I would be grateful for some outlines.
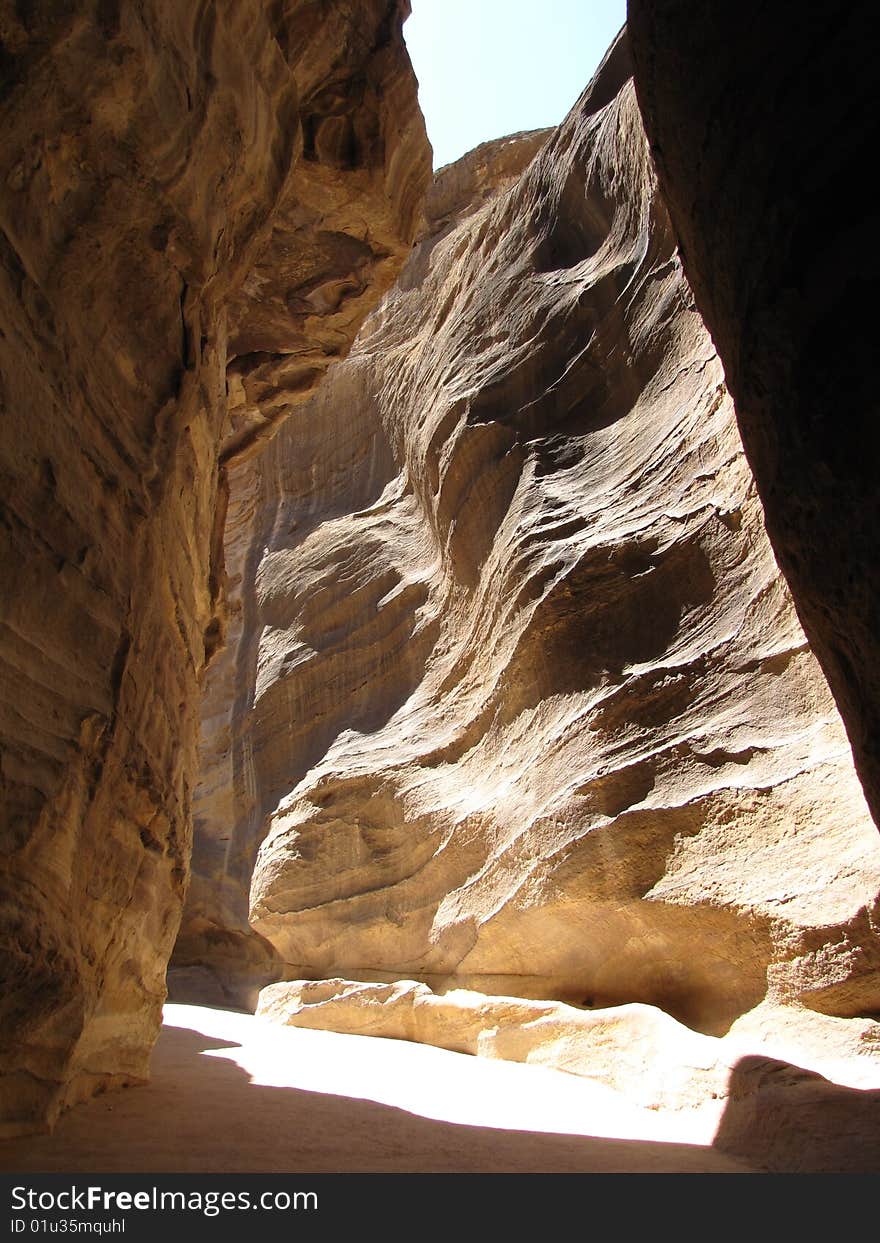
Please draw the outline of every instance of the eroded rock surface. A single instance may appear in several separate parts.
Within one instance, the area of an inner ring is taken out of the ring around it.
[[[622,39],[574,110],[518,177],[509,165],[489,198],[485,176],[443,170],[450,192],[393,290],[315,397],[298,408],[258,460],[232,469],[226,543],[240,598],[232,643],[215,668],[227,714],[207,713],[194,911],[228,955],[229,936],[260,947],[261,974],[243,966],[253,985],[284,976],[416,981],[590,1005],[651,1003],[702,1032],[719,1033],[767,997],[843,1016],[880,1009],[876,929],[880,855],[839,717],[776,566],[716,352],[693,303],[650,161]]]
[[[199,782],[194,795],[195,840],[190,890],[168,980],[172,996],[207,1002],[222,1000],[252,1008],[262,985],[286,972],[272,944],[254,932],[248,921],[248,892],[266,814],[273,805],[271,791],[289,786],[291,749],[284,740],[300,730],[309,738],[317,723],[292,704],[279,715],[252,713],[261,621],[255,586],[259,559],[274,535],[279,497],[290,492],[307,508],[315,503],[318,522],[326,506],[345,508],[367,502],[397,470],[386,436],[377,437],[375,413],[365,414],[362,377],[350,382],[337,368],[329,400],[305,403],[296,413],[296,435],[233,456],[227,464],[228,497],[224,541],[228,611],[227,642],[208,672],[202,715]],[[424,204],[425,228],[429,235],[448,225],[451,216],[465,216],[516,178],[552,131],[542,129],[487,143],[436,175]],[[376,687],[370,686],[348,698],[339,693],[332,720],[359,719]],[[278,754],[278,769],[266,790],[264,764],[273,750]],[[319,741],[333,737],[318,726]],[[397,657],[392,652],[383,658],[387,666]],[[308,755],[318,757],[311,741]]]
[[[0,106],[0,407],[0,718],[2,821],[0,940],[3,964],[0,1114],[9,1128],[51,1120],[64,1104],[105,1084],[143,1076],[159,1023],[166,964],[178,927],[191,845],[191,800],[201,672],[223,634],[223,464],[265,432],[348,345],[367,309],[392,279],[411,240],[430,162],[400,28],[405,5],[394,0],[180,3],[161,0],[135,5],[79,1],[62,5],[2,5]]]
[[[549,1066],[594,1079],[618,1091],[645,1108],[684,1109],[724,1095],[736,1053],[727,1053],[723,1040],[693,1032],[657,1008],[636,1003],[591,1012],[558,1002],[488,995],[456,988],[437,996],[425,983],[403,980],[382,984],[329,979],[274,984],[261,991],[256,1015],[285,1025],[425,1043],[462,1053]],[[875,1077],[880,1078],[880,1057],[874,1067]]]
[[[691,0],[673,4],[631,0],[628,9],[639,95],[662,186],[697,303],[722,357],[746,449],[765,509],[768,531],[814,651],[821,662],[845,723],[875,822],[880,823],[880,503],[873,446],[880,415],[874,369],[878,255],[873,243],[880,221],[875,195],[863,192],[864,169],[872,165],[880,136],[876,91],[877,7],[861,0],[830,13],[820,8],[794,17],[789,7],[750,1],[717,9]]]

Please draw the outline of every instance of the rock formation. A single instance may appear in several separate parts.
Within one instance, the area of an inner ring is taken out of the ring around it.
[[[789,1172],[876,1172],[880,1158],[880,1022],[832,1018],[797,1007],[761,1006],[739,1021],[721,1038],[698,1034],[655,1007],[636,1003],[589,1011],[560,1003],[484,995],[455,988],[438,997],[425,984],[403,980],[379,985],[334,979],[270,985],[261,992],[257,1015],[284,1026],[344,1032],[426,1043],[453,1051],[564,1070],[608,1087],[639,1107],[698,1125],[715,1146],[767,1169]]]
[[[839,1090],[877,1085],[880,853],[840,717],[771,550],[768,529],[850,732],[865,789],[878,811],[876,505],[869,455],[867,210],[832,228],[844,171],[858,165],[867,125],[839,126],[872,77],[856,8],[833,28],[802,14],[787,63],[824,61],[820,78],[784,73],[768,97],[781,18],[751,5],[711,22],[697,7],[632,1],[639,100],[624,35],[561,127],[487,143],[428,182],[429,155],[400,31],[407,0],[207,0],[197,5],[77,0],[59,6],[0,5],[0,567],[0,794],[2,798],[0,1116],[7,1131],[42,1125],[78,1096],[145,1076],[187,884],[189,893],[172,976],[179,993],[255,1005],[282,1021],[380,1032],[569,1068],[666,1104],[713,1096],[733,1104],[718,1135],[736,1153],[757,1127],[770,1162],[793,1163],[791,1118],[820,1118],[827,1088],[789,1063],[789,1041],[818,1041],[812,1068],[853,1056],[865,1073]],[[834,1118],[876,1117],[877,1096],[836,1096]],[[843,74],[858,92],[832,99]],[[762,496],[740,447],[737,416]]]
[[[228,641],[208,672],[203,708],[199,782],[194,797],[195,838],[191,885],[169,981],[173,994],[214,1004],[242,1004],[253,1009],[259,986],[286,973],[282,962],[270,943],[255,933],[248,922],[248,892],[268,805],[259,781],[265,748],[280,746],[278,783],[290,782],[284,738],[272,744],[280,719],[252,716],[257,648],[262,634],[255,588],[258,561],[271,538],[280,496],[290,490],[301,505],[333,505],[326,488],[342,489],[340,505],[358,505],[395,471],[386,438],[378,438],[370,414],[363,411],[362,384],[347,391],[345,375],[337,370],[328,399],[302,404],[290,429],[263,453],[241,453],[227,467],[228,490],[224,549],[229,610]],[[507,137],[481,146],[433,178],[424,209],[434,231],[454,216],[466,215],[520,173],[551,131],[545,130]],[[292,705],[281,708],[280,724],[285,734],[315,726]],[[336,721],[359,711],[356,701],[337,696]],[[364,453],[378,460],[363,470]],[[363,702],[376,691],[372,686],[361,695]]]
[[[876,925],[880,856],[841,723],[770,549],[718,358],[692,300],[651,165],[622,38],[566,121],[535,154],[535,136],[490,146],[441,174],[429,200],[429,225],[400,278],[316,396],[297,408],[262,454],[231,469],[226,548],[236,582],[235,631],[213,669],[205,720],[193,899],[181,964],[227,978],[237,939],[239,996],[273,978],[398,979],[596,1007],[648,1003],[703,1033],[720,1034],[766,998],[840,1016],[880,1010]]]
[[[877,7],[862,0],[831,12],[751,1],[725,6],[630,0],[629,11],[639,97],[657,168],[696,302],[719,350],[777,558],[794,595],[801,621],[826,675],[850,736],[857,766],[876,822],[880,824],[880,497],[873,466],[879,401],[870,360],[875,356],[874,303],[878,277],[876,197],[862,188],[880,139],[876,91]]]
[[[193,773],[201,675],[224,630],[223,463],[248,450],[347,348],[366,311],[392,280],[410,243],[429,171],[429,155],[400,29],[406,5],[398,0],[173,3],[80,0],[62,5],[4,5],[1,11],[0,162],[0,567],[0,745],[2,749],[0,1116],[11,1129],[51,1120],[64,1104],[107,1083],[143,1077],[160,1018],[166,962],[177,932],[189,864]]]

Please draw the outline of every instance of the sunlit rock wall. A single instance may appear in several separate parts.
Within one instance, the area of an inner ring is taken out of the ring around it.
[[[691,297],[651,166],[622,40],[563,125],[517,175],[507,148],[490,197],[485,174],[447,170],[431,201],[442,205],[401,277],[316,397],[297,410],[261,456],[258,470],[232,470],[226,554],[240,579],[236,641],[227,651],[225,766],[206,765],[199,835],[222,975],[224,928],[258,933],[263,976],[405,979],[590,1005],[648,1001],[703,1031],[717,1033],[767,996],[842,1015],[880,1007],[875,927],[880,855],[838,715],[774,561],[718,359]]]
[[[253,0],[188,5],[159,0],[137,5],[80,0],[62,5],[2,5],[0,204],[0,785],[2,804],[0,875],[0,1118],[12,1129],[50,1121],[64,1104],[102,1085],[144,1076],[165,993],[165,965],[177,932],[190,855],[191,806],[201,673],[224,633],[223,462],[246,450],[347,346],[367,309],[393,278],[412,237],[430,162],[400,29],[405,6],[391,0],[266,4]]]

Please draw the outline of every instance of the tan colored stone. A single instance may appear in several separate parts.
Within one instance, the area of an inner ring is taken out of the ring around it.
[[[717,356],[692,301],[647,151],[622,39],[574,110],[517,177],[502,144],[441,174],[460,221],[443,209],[344,363],[332,369],[318,395],[298,408],[258,460],[231,471],[228,561],[240,568],[238,631],[222,661],[227,730],[222,765],[205,764],[199,849],[214,862],[194,885],[203,918],[240,931],[250,925],[277,951],[276,976],[398,980],[595,1005],[652,1004],[699,1031],[720,1035],[767,996],[846,1016],[880,1009],[876,924],[880,855],[839,718],[774,561]]]
[[[424,983],[404,980],[383,984],[332,979],[278,983],[262,990],[256,1015],[291,1026],[413,1041],[468,1054],[550,1066],[600,1081],[644,1107],[680,1109],[722,1095],[731,1069],[720,1040],[695,1033],[655,1007],[633,1004],[590,1012],[561,1003],[486,995],[457,988],[438,996]]]
[[[4,958],[0,1102],[8,1130],[42,1124],[83,1094],[145,1075],[189,867],[192,799],[199,828],[193,882],[173,974],[182,994],[247,1003],[268,979],[349,975],[264,991],[267,1009],[596,1075],[645,1102],[725,1108],[718,1143],[778,1168],[837,1168],[823,1143],[876,1166],[876,1094],[851,1095],[876,1083],[880,858],[840,721],[773,558],[718,358],[691,296],[643,134],[623,38],[561,128],[488,144],[440,174],[419,222],[428,157],[399,30],[406,0],[149,4],[3,8],[4,78],[0,91],[0,561],[1,933]],[[867,779],[876,745],[865,731],[871,594],[856,594],[856,628],[837,652],[873,509],[845,490],[832,453],[812,530],[842,494],[855,552],[831,559],[772,508],[776,538],[851,724]],[[715,317],[738,393],[761,397],[743,424],[801,409],[777,371],[779,331],[743,313],[739,280]],[[811,392],[807,430],[825,447],[831,380],[813,371],[810,327],[794,393]],[[705,300],[706,212],[689,224],[673,168],[666,189]],[[741,370],[735,325],[749,322],[772,357]],[[197,697],[213,656],[201,714],[201,784],[193,795]],[[339,363],[368,308],[388,290],[347,363]],[[711,249],[738,276],[743,249]],[[417,230],[421,239],[396,286],[392,280]],[[783,481],[816,456],[786,458]],[[829,334],[844,341],[860,303]],[[769,280],[771,321],[782,318]]]
[[[277,388],[270,419],[282,417],[288,387],[305,390],[327,362],[292,381],[288,355],[343,353],[367,308],[391,280],[411,239],[430,160],[399,25],[405,8],[395,0],[269,4],[246,0],[190,5],[167,1],[98,4],[2,5],[3,79],[0,89],[0,572],[0,788],[1,1118],[11,1128],[50,1122],[64,1104],[105,1084],[144,1077],[165,994],[165,966],[176,935],[189,864],[192,790],[201,674],[224,626],[220,441],[232,452],[244,433],[227,406],[227,362],[243,350],[271,350],[278,375],[232,361],[234,405],[256,374]],[[285,337],[276,311],[283,298],[304,300],[291,336]],[[342,147],[331,135],[351,130]]]
[[[509,188],[553,133],[553,128],[522,132],[483,143],[453,163],[445,166],[435,174],[424,203],[425,235],[429,237],[438,234],[445,228],[460,224],[465,217],[478,209],[504,189]]]
[[[640,1109],[604,1086],[541,1067],[473,1058],[426,1046],[283,1027],[248,1014],[170,1004],[151,1065],[151,1082],[130,1092],[107,1095],[66,1113],[53,1134],[0,1141],[0,1166],[7,1175],[13,1171],[126,1173],[142,1172],[295,1174],[324,1173],[695,1173],[748,1172],[748,1166],[712,1149],[712,1120],[680,1111],[674,1114]],[[387,1183],[372,1186],[377,1220],[387,1209]],[[466,1215],[473,1215],[472,1193],[465,1189],[461,1204]],[[363,1215],[364,1203],[360,1193],[355,1210]],[[486,1183],[490,1199],[496,1185]]]

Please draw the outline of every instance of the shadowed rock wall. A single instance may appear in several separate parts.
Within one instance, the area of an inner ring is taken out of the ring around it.
[[[284,414],[291,394],[304,394],[349,343],[368,307],[393,278],[412,236],[430,162],[400,29],[405,6],[389,0],[355,2],[99,3],[64,3],[0,8],[0,128],[0,562],[4,583],[0,607],[0,839],[0,940],[2,965],[0,1113],[10,1128],[51,1120],[61,1106],[103,1084],[143,1076],[160,1020],[166,962],[177,932],[191,846],[191,797],[202,670],[223,635],[223,456],[230,459]],[[262,400],[260,416],[250,413],[254,391]]]
[[[772,545],[794,596],[801,621],[827,677],[850,736],[857,767],[876,822],[880,823],[880,500],[876,474],[878,402],[872,362],[876,353],[874,302],[878,276],[876,199],[863,185],[880,140],[876,90],[876,63],[880,34],[876,5],[861,3],[805,12],[793,5],[668,3],[630,0],[629,15],[639,98],[661,182],[695,298],[722,358],[745,447],[761,495]]]

